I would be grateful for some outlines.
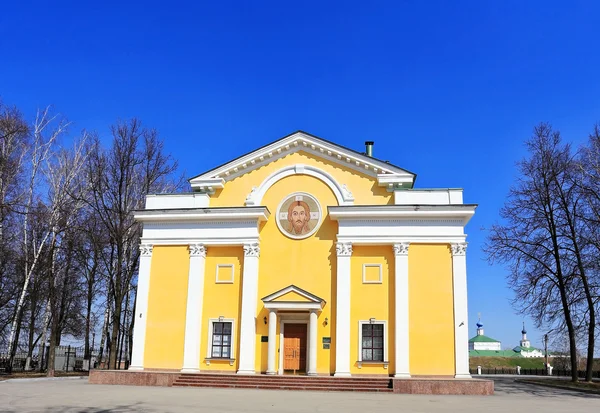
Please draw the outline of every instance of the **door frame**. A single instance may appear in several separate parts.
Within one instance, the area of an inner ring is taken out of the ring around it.
[[[307,365],[306,368],[308,371],[309,353],[310,334],[309,321],[308,319],[309,315],[308,312],[306,315],[302,314],[291,314],[288,316],[282,316],[280,320],[279,355],[279,360],[278,375],[283,375],[284,373],[283,367],[284,345],[284,336],[285,324],[306,324],[307,331],[306,338],[307,341],[306,346],[306,353],[305,357]]]

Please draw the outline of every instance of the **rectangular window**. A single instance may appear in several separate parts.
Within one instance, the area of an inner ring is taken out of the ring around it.
[[[211,358],[231,358],[232,327],[232,322],[213,322],[212,341],[212,349]]]
[[[362,361],[377,361],[384,362],[384,325],[379,323],[376,324],[362,324],[362,341],[361,345],[362,351]]]

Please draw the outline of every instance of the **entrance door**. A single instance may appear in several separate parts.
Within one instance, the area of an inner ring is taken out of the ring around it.
[[[306,372],[306,360],[307,324],[286,324],[284,326],[284,371],[301,372]]]

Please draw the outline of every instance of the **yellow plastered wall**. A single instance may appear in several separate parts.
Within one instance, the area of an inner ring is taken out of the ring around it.
[[[395,320],[394,299],[394,279],[390,272],[394,267],[394,258],[391,245],[385,246],[353,246],[351,261],[351,315],[350,334],[351,338],[350,347],[351,366],[350,370],[352,374],[378,374],[387,375],[393,373],[395,368],[394,361],[394,324]],[[387,370],[383,365],[364,365],[359,369],[357,365],[359,346],[359,321],[371,318],[387,322],[387,334],[384,345],[388,347],[388,359],[390,363]],[[381,264],[382,279],[381,283],[363,283],[363,264]]]
[[[244,252],[241,246],[221,247],[211,247],[207,247],[207,252],[205,266],[204,293],[202,319],[200,357],[202,370],[236,371],[239,361],[239,341],[241,290],[241,281]],[[232,367],[228,361],[211,360],[210,365],[206,365],[205,360],[208,352],[209,342],[209,319],[219,319],[219,315],[229,319],[234,319],[233,332],[233,356],[236,360]],[[217,264],[233,264],[233,283],[217,283]]]
[[[181,369],[183,364],[183,358],[186,312],[188,276],[189,268],[189,254],[187,246],[154,246],[152,254],[145,344],[144,359],[144,368],[149,369]]]
[[[410,375],[455,375],[453,292],[452,263],[451,254],[448,245],[438,244],[411,244],[409,248],[409,305],[410,351]]]
[[[243,206],[246,198],[252,187],[257,187],[271,174],[286,166],[298,164],[312,165],[330,174],[341,184],[345,184],[352,193],[355,199],[355,204],[372,205],[389,204],[393,203],[393,194],[388,192],[385,188],[379,187],[375,179],[352,169],[339,166],[305,152],[300,151],[283,157],[227,182],[224,188],[211,197],[210,202],[211,207],[226,206]],[[267,205],[263,200],[262,204]],[[275,209],[271,209],[272,214]]]
[[[322,337],[331,337],[335,329],[334,317],[335,301],[335,279],[336,263],[335,240],[337,232],[337,222],[330,220],[326,206],[337,205],[337,200],[329,187],[317,178],[305,175],[293,175],[278,181],[266,193],[262,204],[268,207],[272,214],[270,219],[260,229],[261,244],[260,248],[257,317],[256,366],[257,371],[265,372],[267,368],[267,355],[268,343],[260,341],[260,336],[268,336],[268,325],[263,322],[264,317],[268,317],[268,311],[263,308],[262,298],[292,284],[324,299],[327,303],[318,316],[318,334],[317,373],[329,374],[335,367],[335,349],[322,349]],[[291,193],[299,191],[311,194],[319,201],[324,218],[317,232],[307,239],[299,240],[290,239],[281,233],[276,224],[275,216],[279,203]],[[279,369],[279,351],[275,361]],[[324,322],[326,317],[329,321],[326,326]],[[277,339],[277,350],[281,346]],[[276,331],[279,335],[279,323]]]

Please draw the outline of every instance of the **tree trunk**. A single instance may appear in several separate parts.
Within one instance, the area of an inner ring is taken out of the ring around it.
[[[122,303],[115,303],[115,308],[112,319],[112,331],[110,339],[109,369],[115,370],[117,367],[118,339],[120,330],[120,324],[121,310]]]

